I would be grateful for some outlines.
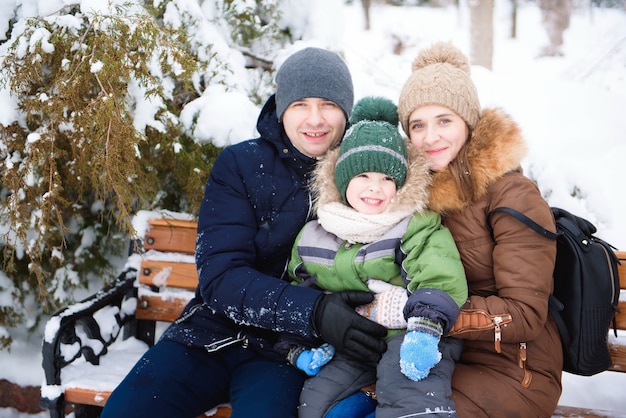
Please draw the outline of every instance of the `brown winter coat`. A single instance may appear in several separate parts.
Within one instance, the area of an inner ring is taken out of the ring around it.
[[[470,296],[452,334],[465,340],[463,355],[456,367],[452,383],[454,400],[460,417],[551,417],[561,393],[562,356],[558,331],[548,312],[548,296],[552,289],[552,276],[556,252],[556,242],[542,237],[510,216],[499,212],[492,217],[493,237],[487,227],[486,213],[499,206],[508,206],[524,213],[548,229],[556,230],[550,209],[535,184],[521,173],[520,161],[527,149],[518,126],[501,110],[485,110],[470,139],[468,161],[470,175],[477,191],[477,197],[472,202],[461,199],[448,169],[436,173],[432,187],[430,207],[443,214],[445,225],[450,229],[458,247],[466,272]],[[492,321],[493,316],[501,317],[501,342],[496,342],[497,330]],[[485,318],[486,329],[475,330],[470,319]],[[468,329],[458,330],[460,325],[469,325]],[[471,317],[470,310],[480,315]]]

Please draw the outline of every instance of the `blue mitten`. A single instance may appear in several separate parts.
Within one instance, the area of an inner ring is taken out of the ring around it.
[[[327,343],[315,348],[302,350],[296,358],[294,365],[299,369],[305,372],[309,376],[315,376],[323,366],[331,360],[335,352],[334,347]]]
[[[429,373],[430,369],[436,365],[441,359],[441,354],[438,349],[438,345],[443,329],[441,325],[426,318],[422,317],[412,317],[408,319],[407,331],[400,348],[400,365],[402,373],[410,379],[414,381],[418,381],[426,377]]]

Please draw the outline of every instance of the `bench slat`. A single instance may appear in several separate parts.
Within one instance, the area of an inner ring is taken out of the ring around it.
[[[562,417],[583,418],[613,418],[626,417],[626,414],[617,413],[616,411],[609,411],[597,409],[577,407],[561,406],[559,405],[555,411],[552,417],[558,418]]]
[[[165,285],[169,287],[193,290],[197,287],[198,281],[198,276],[195,263],[179,262],[152,260],[142,260],[139,275],[139,282],[144,285],[161,287]]]
[[[166,252],[176,252],[190,254],[194,254],[197,234],[197,222],[192,221],[169,219],[153,219],[148,222],[150,226],[144,237],[143,245],[145,250],[154,250]]]
[[[608,370],[619,372],[626,372],[626,345],[615,342],[610,342],[609,347],[612,361],[612,365]]]
[[[64,393],[66,402],[87,405],[91,405],[103,407],[110,395],[110,392],[105,392],[82,388],[66,388]]]
[[[65,393],[65,399],[67,402],[86,405],[90,405],[103,407],[112,392],[101,391],[79,388],[66,388]],[[231,408],[219,406],[214,414],[210,415],[204,414],[197,418],[204,418],[208,417],[215,418],[229,418],[231,414]]]
[[[135,315],[137,319],[158,321],[173,322],[178,318],[189,301],[188,299],[173,297],[168,297],[164,298],[157,295],[140,295],[138,298],[138,302]]]

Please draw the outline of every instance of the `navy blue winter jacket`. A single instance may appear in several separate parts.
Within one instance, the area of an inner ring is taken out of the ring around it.
[[[314,305],[321,292],[310,288],[290,285],[286,268],[292,245],[300,229],[311,216],[311,198],[307,184],[316,160],[302,154],[293,147],[276,117],[274,95],[265,104],[258,118],[257,127],[260,137],[229,146],[218,155],[207,183],[199,215],[196,260],[199,276],[199,283],[195,296],[186,307],[180,318],[165,331],[162,338],[212,350],[243,340],[272,356],[277,354],[270,350],[278,332],[288,332],[312,339],[311,316]]]

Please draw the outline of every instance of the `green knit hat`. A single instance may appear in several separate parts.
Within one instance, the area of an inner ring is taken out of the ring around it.
[[[365,172],[373,172],[384,173],[393,178],[397,188],[402,187],[406,178],[408,167],[406,145],[398,129],[398,121],[397,107],[391,100],[380,97],[364,97],[354,106],[350,120],[351,126],[341,144],[334,174],[336,185],[345,203],[347,204],[346,191],[348,184],[353,177]]]

